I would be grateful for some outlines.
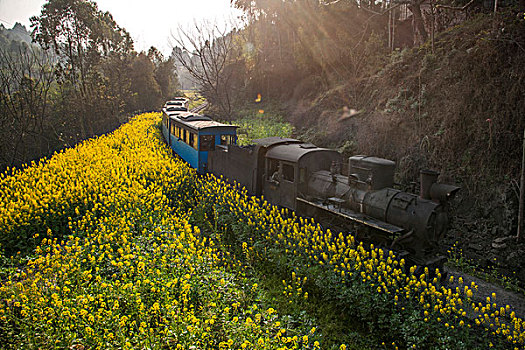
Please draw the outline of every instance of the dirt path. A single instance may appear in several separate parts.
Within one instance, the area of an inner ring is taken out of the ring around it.
[[[479,302],[486,304],[486,298],[491,296],[492,292],[496,294],[496,303],[499,307],[509,305],[516,314],[516,317],[525,318],[525,295],[513,292],[496,285],[487,282],[481,279],[453,269],[448,267],[444,270],[448,272],[448,278],[454,276],[453,284],[449,281],[448,286],[454,289],[458,287],[462,288],[466,285],[470,285],[472,281],[478,286],[478,290],[474,294],[473,298],[476,303]],[[461,285],[457,282],[460,276],[463,280],[463,284]]]

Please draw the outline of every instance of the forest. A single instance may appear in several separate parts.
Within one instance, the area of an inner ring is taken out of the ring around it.
[[[4,170],[8,167],[18,167],[33,160],[48,156],[64,148],[69,148],[86,139],[112,131],[124,122],[137,111],[154,110],[164,101],[178,92],[178,85],[175,63],[172,58],[166,58],[153,46],[146,52],[135,52],[130,34],[115,22],[110,13],[100,11],[95,2],[79,1],[49,1],[43,8],[40,16],[32,18],[30,31],[19,23],[10,29],[0,26],[0,169]]]

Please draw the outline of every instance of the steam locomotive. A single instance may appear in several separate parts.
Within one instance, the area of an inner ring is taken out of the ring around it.
[[[438,243],[445,233],[449,223],[449,203],[460,187],[437,183],[439,173],[428,170],[421,171],[419,196],[394,188],[395,163],[390,160],[360,155],[350,157],[344,170],[341,166],[346,163],[337,151],[323,148],[291,138],[272,137],[255,140],[251,146],[237,146],[236,141],[236,126],[218,123],[205,116],[194,115],[188,112],[174,112],[164,111],[162,129],[164,137],[172,149],[200,173],[211,173],[217,176],[221,175],[244,186],[251,195],[263,195],[271,203],[296,211],[299,215],[314,217],[323,224],[345,231],[358,232],[356,239],[377,244],[396,251],[401,256],[406,256],[413,264],[440,267],[444,258],[437,253]]]

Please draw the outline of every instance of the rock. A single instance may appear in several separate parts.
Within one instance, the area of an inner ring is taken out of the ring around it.
[[[509,242],[513,237],[514,236],[507,236],[505,237],[499,237],[493,240],[492,244],[492,248],[497,249],[504,249],[507,247],[507,243],[505,242]]]
[[[477,243],[470,243],[468,246],[469,248],[473,250],[478,251],[482,250],[482,248],[481,244]]]
[[[503,237],[499,237],[493,240],[493,242],[497,244],[501,244],[505,242],[510,241],[516,238],[513,236],[507,236]]]
[[[512,252],[507,256],[506,260],[509,262],[511,262],[515,260],[519,257],[519,254],[516,252]]]
[[[499,243],[493,242],[492,244],[492,248],[497,249],[503,249],[507,247],[507,244],[505,243]]]
[[[494,239],[494,241],[493,242],[497,244],[501,244],[505,242],[506,241],[506,237],[501,237]]]

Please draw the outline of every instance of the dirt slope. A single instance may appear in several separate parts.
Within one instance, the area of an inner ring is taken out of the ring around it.
[[[458,242],[457,246],[468,257],[475,258],[481,266],[496,266],[506,273],[525,281],[525,270],[520,268],[525,262],[525,246],[505,237],[516,234],[519,172],[520,168],[522,139],[525,126],[525,20],[522,13],[511,12],[497,16],[481,15],[438,36],[433,47],[429,44],[419,48],[394,53],[389,64],[375,75],[338,86],[314,99],[303,99],[293,105],[293,121],[304,137],[320,145],[338,148],[348,154],[367,154],[396,160],[398,167],[398,182],[405,184],[418,180],[419,169],[431,168],[441,172],[440,181],[461,185],[462,190],[454,206],[455,222],[444,242],[444,249]]]

